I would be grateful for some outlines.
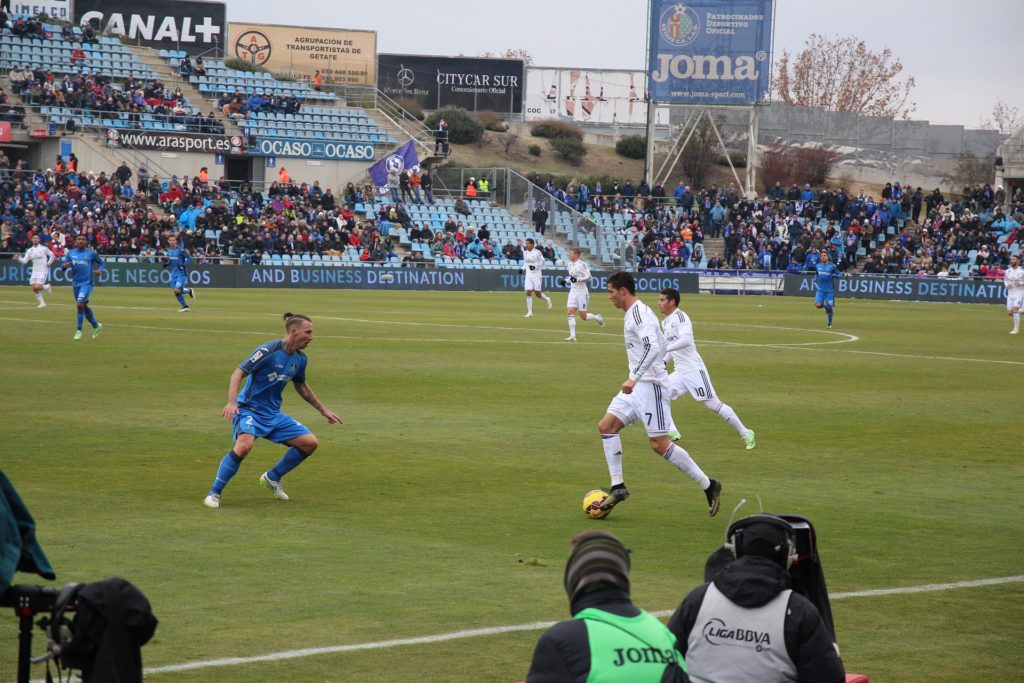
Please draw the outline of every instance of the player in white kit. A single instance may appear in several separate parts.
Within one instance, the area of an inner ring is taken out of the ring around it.
[[[645,426],[651,448],[659,455],[696,481],[705,493],[710,516],[715,516],[719,510],[721,484],[705,474],[682,447],[671,441],[668,435],[671,423],[669,396],[666,388],[667,376],[664,362],[665,346],[663,336],[654,312],[635,297],[635,279],[629,272],[620,271],[609,277],[607,286],[610,300],[615,307],[625,311],[624,333],[629,367],[629,376],[609,405],[598,426],[611,480],[611,489],[601,508],[607,511],[630,496],[623,479],[621,439],[619,433],[624,427],[638,421]]]
[[[666,340],[665,361],[673,360],[673,371],[669,376],[668,384],[670,400],[674,400],[688,392],[694,400],[700,401],[710,410],[719,415],[741,435],[748,450],[755,448],[755,432],[745,427],[734,410],[718,398],[703,360],[696,349],[691,319],[679,308],[680,294],[675,288],[666,288],[660,292],[658,306],[664,317],[661,327]],[[670,438],[679,439],[680,435],[673,421],[670,431]]]
[[[1015,335],[1019,334],[1020,320],[1020,311],[1024,306],[1024,270],[1021,266],[1019,256],[1015,255],[1010,258],[1010,266],[1004,273],[1004,283],[1007,294],[1007,311],[1013,322],[1013,327],[1010,334]]]
[[[528,318],[533,316],[533,301],[530,294],[545,301],[549,310],[553,305],[551,299],[542,292],[542,272],[545,259],[539,250],[535,249],[533,239],[527,239],[525,243],[524,256],[524,288],[526,292],[527,312],[524,317]]]
[[[571,247],[569,251],[569,261],[565,283],[569,288],[567,307],[569,334],[565,341],[576,341],[576,320],[575,315],[578,311],[582,321],[594,320],[602,328],[605,323],[601,315],[588,312],[588,306],[589,296],[588,285],[591,275],[588,267],[580,258],[580,249]]]
[[[49,281],[49,269],[55,258],[54,254],[47,248],[41,245],[38,234],[34,234],[31,239],[32,246],[28,248],[23,256],[19,257],[19,262],[24,265],[32,262],[32,269],[30,277],[30,284],[35,297],[38,302],[37,308],[45,308],[46,304],[42,294],[44,290],[48,293],[52,290]]]

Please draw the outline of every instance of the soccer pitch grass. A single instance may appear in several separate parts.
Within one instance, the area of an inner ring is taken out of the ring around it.
[[[687,296],[683,299],[717,392],[757,434],[758,449],[748,452],[728,424],[686,396],[672,404],[684,445],[706,472],[724,483],[721,513],[709,519],[703,495],[692,481],[650,452],[641,428],[624,431],[624,469],[633,497],[601,523],[585,519],[579,506],[585,491],[609,484],[596,424],[626,374],[620,313],[596,292],[590,308],[607,316],[610,325],[579,324],[577,344],[565,343],[564,293],[554,293],[555,309],[524,320],[521,294],[201,290],[191,313],[180,315],[167,289],[97,289],[93,301],[103,334],[75,342],[70,290],[56,289],[49,308],[36,310],[28,287],[0,289],[0,342],[5,358],[0,405],[0,463],[36,517],[38,536],[63,585],[122,575],[145,591],[161,624],[142,654],[150,679],[165,681],[512,681],[525,677],[540,627],[414,644],[387,641],[555,621],[568,616],[561,578],[570,536],[595,525],[618,534],[633,551],[633,596],[650,611],[671,610],[701,579],[705,558],[721,543],[730,513],[740,498],[748,499],[744,514],[759,510],[804,514],[816,525],[844,663],[876,681],[1014,680],[1024,668],[1024,525],[1020,387],[1024,371],[1024,338],[1007,335],[1010,323],[1001,307],[840,301],[833,331],[807,298]],[[256,481],[284,450],[261,440],[227,488],[219,511],[201,506],[230,438],[230,424],[221,418],[230,373],[259,343],[282,336],[284,310],[311,315],[317,336],[309,349],[308,382],[345,424],[330,426],[289,388],[283,408],[318,433],[320,450],[284,480],[292,501],[280,503]],[[0,613],[0,681],[15,680],[17,621],[9,609]],[[843,593],[1009,577],[1008,583],[916,593],[844,598]],[[209,661],[353,645],[345,651],[209,666]],[[18,583],[46,583],[31,575],[17,574]]]

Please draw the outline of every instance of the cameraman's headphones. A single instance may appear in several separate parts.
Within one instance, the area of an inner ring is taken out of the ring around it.
[[[767,525],[783,533],[785,537],[784,543],[777,545],[772,549],[778,559],[782,559],[784,553],[786,569],[789,569],[798,558],[795,541],[794,531],[788,522],[775,515],[762,513],[739,520],[730,526],[726,534],[727,539],[725,545],[737,559],[749,553],[749,543],[758,537],[750,537],[750,532],[745,531],[752,525]]]

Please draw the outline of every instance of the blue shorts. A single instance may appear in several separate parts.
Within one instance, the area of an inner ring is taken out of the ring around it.
[[[176,290],[184,290],[187,286],[187,276],[183,274],[176,275],[172,275],[170,281],[170,285],[171,289]]]
[[[274,417],[269,419],[256,416],[246,411],[240,410],[233,420],[233,434],[232,439],[236,440],[241,433],[250,434],[257,438],[262,438],[277,443],[284,443],[298,437],[311,433],[309,429],[290,416],[280,413]]]
[[[834,307],[834,291],[824,291],[819,289],[816,293],[815,298],[815,305],[822,305],[826,307]]]
[[[93,285],[89,285],[73,286],[73,293],[77,303],[88,303],[91,293],[93,289]]]

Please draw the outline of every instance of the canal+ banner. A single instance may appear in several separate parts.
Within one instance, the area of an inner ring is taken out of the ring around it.
[[[653,101],[663,103],[714,105],[749,105],[766,100],[770,96],[772,56],[773,0],[697,0],[682,2],[651,0],[648,57],[648,88]]]

